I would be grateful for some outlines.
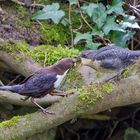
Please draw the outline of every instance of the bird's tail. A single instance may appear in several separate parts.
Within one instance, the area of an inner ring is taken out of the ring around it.
[[[16,85],[12,86],[0,86],[0,90],[8,90],[14,92],[18,92],[22,89],[22,85]]]
[[[140,57],[140,51],[132,51],[132,55],[138,57]]]

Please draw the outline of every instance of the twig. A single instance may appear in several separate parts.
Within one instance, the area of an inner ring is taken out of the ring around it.
[[[69,3],[69,21],[70,27],[69,25],[71,36],[71,47],[75,46],[74,45],[74,42],[73,31],[71,19],[71,5]]]
[[[90,29],[94,29],[92,27],[87,21],[83,15],[83,14],[80,8],[80,5],[79,0],[78,2],[77,5],[78,3],[78,7],[80,10],[80,14],[83,20],[87,25]]]
[[[0,85],[3,86],[5,85],[3,83],[0,79]]]
[[[14,78],[16,79],[14,79],[7,84],[10,85],[14,83],[21,75],[18,75]]]
[[[13,2],[19,5],[20,5],[24,6],[25,4],[24,3],[17,0],[10,0]]]
[[[39,7],[43,7],[46,6],[42,4],[38,4],[34,2],[33,5],[32,3],[30,7],[37,7],[35,6]]]
[[[127,4],[133,11],[135,13],[140,17],[140,10],[134,6],[133,6],[129,4]]]
[[[80,26],[76,29],[74,29],[74,31],[78,31],[82,29],[83,25],[81,18],[80,20],[79,18],[80,22]]]

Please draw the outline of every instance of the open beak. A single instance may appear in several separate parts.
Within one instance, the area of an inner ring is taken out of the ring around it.
[[[74,62],[74,66],[76,66],[78,62],[81,62],[81,60],[80,56],[75,56],[73,60]]]
[[[98,70],[98,68],[100,64],[99,65],[97,61],[92,61],[91,59],[81,58],[81,64],[85,66],[88,66],[96,70]]]

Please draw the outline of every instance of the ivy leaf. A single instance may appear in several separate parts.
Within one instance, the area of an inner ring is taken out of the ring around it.
[[[123,21],[118,24],[124,29],[129,28],[136,29],[140,29],[140,25],[139,27],[138,23],[134,22],[136,23],[124,22]]]
[[[107,14],[110,14],[114,12],[117,14],[124,15],[124,11],[122,7],[123,3],[123,1],[121,0],[113,0],[112,4],[111,5],[107,5]]]
[[[107,19],[106,23],[103,27],[103,30],[106,35],[108,35],[108,34],[111,30],[124,32],[126,31],[122,29],[121,26],[116,23],[115,22],[115,17],[113,16],[108,16]]]
[[[135,129],[130,127],[126,129],[125,132],[124,136],[124,140],[139,140],[140,138],[140,133]]]
[[[62,23],[65,27],[66,26],[70,23],[69,22],[67,18],[63,18],[61,21],[61,25]]]
[[[95,8],[98,8],[98,5],[93,3],[90,3],[92,4],[88,4],[90,5],[86,7],[86,12],[91,18],[93,14]]]
[[[131,28],[132,29],[140,29],[140,27],[136,20],[136,17],[134,16],[126,15],[126,13],[123,17],[123,19],[120,23],[119,21],[119,24],[123,29]]]
[[[105,9],[104,5],[100,3],[99,5],[98,3],[98,7],[93,9],[92,15],[92,19],[95,24],[96,22],[97,27],[100,29],[105,23],[107,15]]]
[[[70,5],[77,4],[78,2],[78,0],[69,0]]]
[[[85,47],[89,49],[97,50],[100,45],[102,44],[100,43],[95,43],[91,41],[86,41],[86,43]]]
[[[135,33],[134,31],[132,32],[133,31],[128,31],[124,33],[125,32],[113,31],[109,34],[110,37],[112,42],[117,45],[123,48],[126,47],[126,44],[129,39],[132,38]]]
[[[54,23],[58,24],[63,16],[65,15],[64,11],[60,10],[59,11],[60,5],[57,3],[52,3],[52,5],[48,5],[46,6],[41,10],[36,13],[32,18],[34,20],[42,20],[51,19]]]
[[[104,36],[104,32],[103,34],[102,30],[99,29],[95,26],[92,30],[91,35],[95,36],[96,35],[102,37]]]
[[[87,33],[82,34],[77,32],[76,36],[74,40],[74,44],[76,44],[80,41],[83,40],[92,41],[92,36],[89,32]]]

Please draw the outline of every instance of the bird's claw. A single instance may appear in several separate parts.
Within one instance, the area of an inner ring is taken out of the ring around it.
[[[56,114],[54,112],[50,112],[46,107],[46,109],[44,108],[40,110],[45,114],[47,114],[47,113],[52,115]]]

